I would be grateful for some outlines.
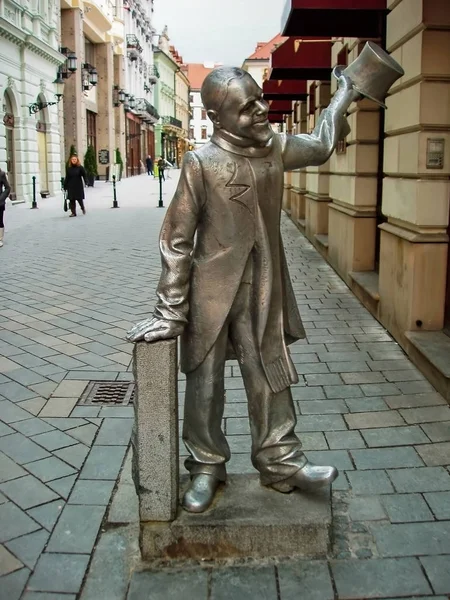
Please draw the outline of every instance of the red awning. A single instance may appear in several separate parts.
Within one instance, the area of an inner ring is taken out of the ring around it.
[[[383,31],[385,16],[388,12],[386,8],[386,0],[286,0],[286,4],[283,12],[281,26],[281,34],[285,36],[323,36],[369,38],[381,37]]]
[[[263,91],[265,100],[306,100],[308,95],[307,90],[307,82],[298,80],[275,80],[271,79],[263,82]]]
[[[322,40],[307,38],[299,38],[291,37],[271,53],[271,63],[272,69],[270,77],[274,79],[326,80],[329,80],[331,76],[331,54],[332,44],[330,38],[326,38]]]
[[[276,100],[272,101],[269,101],[269,113],[275,113],[288,114],[292,112],[292,101],[286,100]]]

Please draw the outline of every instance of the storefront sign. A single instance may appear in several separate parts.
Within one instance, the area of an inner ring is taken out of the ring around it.
[[[109,164],[110,161],[109,156],[109,150],[105,149],[101,149],[98,153],[99,159],[99,163],[102,164]]]

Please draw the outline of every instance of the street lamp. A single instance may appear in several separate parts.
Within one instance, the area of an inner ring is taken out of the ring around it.
[[[131,109],[134,109],[136,105],[136,100],[134,96],[130,96],[128,104]]]
[[[49,106],[53,106],[59,103],[63,97],[64,87],[65,83],[62,77],[60,72],[58,72],[56,80],[54,82],[56,90],[55,95],[56,100],[52,101],[44,102],[38,101],[29,105],[29,115],[35,114],[40,111]]]

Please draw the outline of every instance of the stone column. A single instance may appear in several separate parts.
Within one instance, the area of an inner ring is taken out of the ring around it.
[[[405,343],[405,331],[418,330],[440,330],[443,326],[447,266],[450,182],[450,57],[448,51],[450,40],[450,11],[445,3],[429,1],[416,2],[417,10],[412,12],[409,0],[403,0],[396,3],[388,17],[387,28],[387,49],[405,69],[405,76],[396,83],[387,99],[383,198],[382,209],[389,222],[381,225],[379,292],[380,296],[379,318],[401,343]]]
[[[113,103],[114,67],[114,63],[113,46],[110,42],[96,45],[96,66],[98,73],[97,96],[97,105],[99,109],[97,116],[97,153],[104,148],[109,151],[109,163],[114,165],[115,127],[115,117]],[[98,169],[98,173],[101,179],[105,179],[108,165],[99,164],[97,155]]]
[[[142,342],[136,344],[134,350],[134,373],[137,386],[137,391],[134,403],[135,421],[132,437],[133,455],[133,476],[139,500],[140,516],[141,522],[164,521],[173,521],[176,515],[178,503],[179,473],[177,368],[177,341],[174,339],[150,344]]]
[[[65,9],[61,11],[61,35],[62,39],[61,46],[69,48],[77,55],[78,70],[65,80],[65,87],[63,103],[64,117],[65,154],[67,159],[71,145],[74,145],[78,152],[80,159],[83,160],[84,144],[85,146],[86,118],[85,101],[82,88],[82,84],[81,69],[84,62],[84,48],[83,25],[81,13],[79,7],[74,9]]]
[[[328,259],[344,280],[351,284],[349,273],[356,271],[371,271],[375,269],[376,223],[376,216],[378,181],[380,109],[374,102],[364,100],[350,106],[348,120],[351,130],[342,147],[330,157],[330,197],[332,202],[329,206]],[[337,64],[340,52],[347,46],[349,64],[357,58],[359,50],[363,45],[358,39],[346,38],[343,43],[334,43],[332,51],[333,64]],[[337,83],[333,77],[332,91],[336,91]]]
[[[309,240],[322,252],[326,254],[326,237],[328,233],[328,206],[330,202],[329,193],[329,180],[330,162],[328,161],[324,164],[317,167],[311,166],[306,169],[305,221],[305,233]],[[314,125],[316,124],[322,110],[327,107],[330,101],[330,83],[317,81],[315,91],[315,115]]]

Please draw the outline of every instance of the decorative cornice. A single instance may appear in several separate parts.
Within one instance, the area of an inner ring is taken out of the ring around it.
[[[66,57],[41,40],[34,36],[35,35],[25,33],[16,26],[4,18],[0,17],[0,35],[10,41],[21,47],[27,48],[36,54],[44,58],[49,62],[57,65],[64,64]]]

